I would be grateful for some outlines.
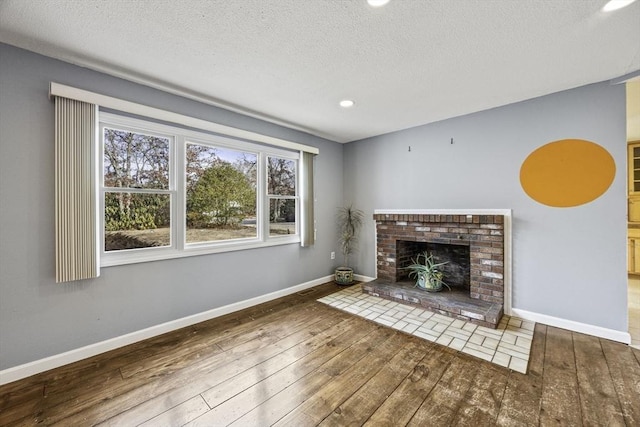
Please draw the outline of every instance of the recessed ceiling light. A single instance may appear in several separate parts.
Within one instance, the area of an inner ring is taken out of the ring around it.
[[[339,105],[344,108],[349,108],[354,106],[355,102],[352,100],[345,99],[345,100],[340,101]]]
[[[387,4],[390,0],[367,0],[368,4],[372,7],[381,7]]]
[[[635,1],[636,0],[609,0],[605,5],[602,10],[606,12],[608,12],[620,9],[629,5]]]

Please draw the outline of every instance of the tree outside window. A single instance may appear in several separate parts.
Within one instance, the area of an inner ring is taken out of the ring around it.
[[[103,174],[105,191],[104,198],[105,251],[153,247],[170,245],[171,197],[169,190],[170,184],[169,167],[170,139],[134,132],[104,127]]]
[[[187,190],[186,209],[187,243],[193,243],[257,237],[256,218],[257,185],[256,179],[257,154],[221,148],[187,143],[186,184]]]
[[[297,201],[296,192],[296,167],[297,163],[295,160],[271,156],[267,160],[267,190],[269,201],[269,236],[275,236],[291,234],[296,234]]]

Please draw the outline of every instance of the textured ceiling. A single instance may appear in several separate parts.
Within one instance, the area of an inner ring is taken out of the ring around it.
[[[613,13],[600,12],[605,0],[393,0],[383,8],[370,8],[364,0],[137,0],[0,0],[0,41],[166,90],[182,92],[190,97],[341,142],[347,142],[457,116],[624,75],[640,69],[640,1]],[[339,109],[338,102],[346,97],[357,102],[352,109]]]

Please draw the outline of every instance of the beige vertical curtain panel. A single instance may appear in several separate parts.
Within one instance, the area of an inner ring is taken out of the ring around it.
[[[55,210],[56,232],[56,283],[65,282],[98,277],[99,273],[99,266],[97,228],[97,207],[95,158],[95,143],[97,136],[97,105],[61,97],[55,97]]]
[[[315,154],[303,151],[301,154],[301,161],[302,165],[301,172],[302,176],[301,201],[301,246],[305,247],[313,245],[315,241],[315,229],[314,206],[314,178],[313,168]]]

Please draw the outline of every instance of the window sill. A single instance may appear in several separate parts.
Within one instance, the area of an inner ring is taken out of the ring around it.
[[[146,250],[136,253],[132,252],[114,253],[103,254],[100,265],[102,267],[106,267],[139,263],[165,260],[179,258],[237,251],[276,246],[300,243],[300,236],[296,235],[297,236],[273,238],[265,242],[260,241],[224,243],[213,246],[188,247],[183,250],[178,250],[171,248],[159,248],[150,251]]]

